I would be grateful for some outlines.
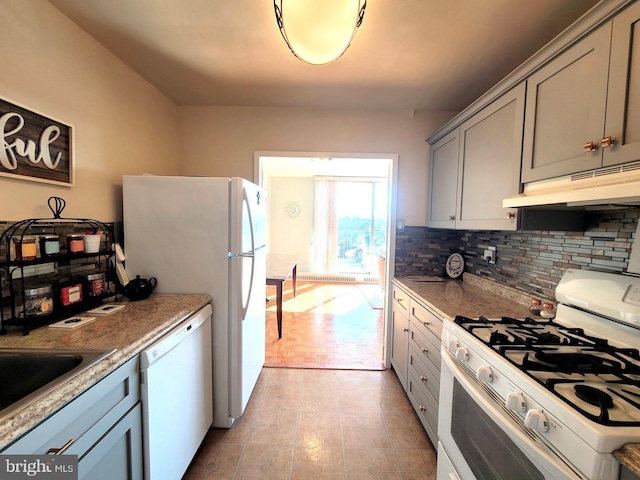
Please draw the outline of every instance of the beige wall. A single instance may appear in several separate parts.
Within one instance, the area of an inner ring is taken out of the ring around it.
[[[301,178],[293,177],[272,177],[269,184],[268,213],[269,236],[267,245],[269,253],[282,253],[286,254],[294,252],[301,254],[298,263],[298,272],[312,272],[313,248],[312,241],[314,218],[314,192],[315,186],[314,179],[310,177]],[[296,201],[300,207],[300,212],[298,216],[292,218],[287,215],[284,208],[289,201]]]
[[[376,153],[399,154],[397,217],[403,219],[406,225],[426,226],[427,199],[426,190],[429,147],[425,139],[452,117],[456,112],[443,112],[322,110],[248,107],[179,107],[182,146],[181,173],[187,175],[240,176],[251,180],[254,176],[254,151],[300,152]]]
[[[71,188],[0,177],[0,220],[17,220],[33,217],[49,217],[46,200],[53,195],[63,197],[68,204],[63,216],[91,217],[104,221],[121,220],[121,175],[147,172],[162,174],[178,174],[177,107],[157,90],[135,73],[45,0],[3,0],[0,9],[0,96],[75,126],[76,186]]]

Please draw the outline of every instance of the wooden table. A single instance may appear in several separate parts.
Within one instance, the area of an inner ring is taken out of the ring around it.
[[[278,336],[282,339],[282,315],[283,293],[283,285],[287,278],[292,275],[294,297],[296,296],[297,278],[297,263],[299,259],[299,255],[278,254],[267,254],[267,264],[266,285],[276,285],[277,309],[277,318]]]

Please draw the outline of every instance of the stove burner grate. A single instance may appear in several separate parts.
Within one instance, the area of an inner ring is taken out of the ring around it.
[[[602,409],[609,409],[614,407],[613,398],[605,392],[596,388],[586,385],[575,385],[574,390],[578,398],[594,406],[599,407]]]

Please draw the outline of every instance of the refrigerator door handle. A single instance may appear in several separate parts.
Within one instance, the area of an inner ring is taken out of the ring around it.
[[[253,258],[255,254],[255,252],[262,249],[267,247],[265,245],[257,247],[254,251],[249,252],[236,254],[236,253],[229,252],[228,254],[228,258],[235,258],[239,257],[248,258]]]
[[[255,243],[253,219],[251,209],[251,205],[248,200],[246,188],[243,188],[243,201],[246,206],[251,235],[251,251],[246,253],[236,254],[242,257],[246,257],[251,258],[251,280],[249,284],[249,289],[246,300],[246,303],[242,305],[243,312],[242,313],[242,320],[245,320],[249,304],[251,300],[255,273],[255,261],[254,254],[256,247]]]
[[[254,257],[254,253],[252,252],[246,253],[242,253],[238,254],[229,252],[228,254],[228,258],[252,258]]]

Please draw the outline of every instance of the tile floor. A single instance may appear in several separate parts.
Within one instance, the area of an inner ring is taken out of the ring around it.
[[[393,371],[376,371],[264,368],[244,414],[231,429],[211,429],[184,479],[189,480],[246,479],[304,480],[308,479],[345,480],[383,479],[388,480],[435,480],[436,458],[434,450],[398,380]]]
[[[385,369],[382,362],[383,342],[383,309],[373,309],[357,284],[331,284],[299,281],[297,287],[297,296],[293,296],[292,282],[286,281],[283,295],[283,307],[282,338],[278,338],[277,331],[275,286],[267,286],[266,341],[266,359],[265,366],[276,367],[361,369],[374,370]],[[372,284],[365,287],[378,287]]]

